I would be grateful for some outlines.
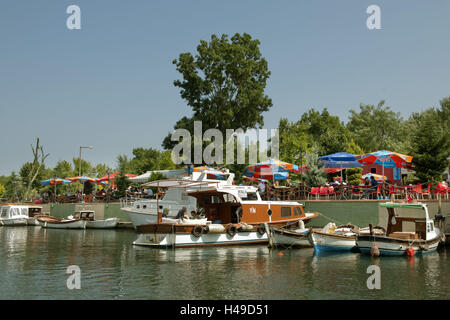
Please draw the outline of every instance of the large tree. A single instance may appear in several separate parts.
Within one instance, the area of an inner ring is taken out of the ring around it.
[[[208,129],[219,129],[225,137],[226,129],[241,129],[245,131],[250,128],[262,127],[264,123],[262,113],[268,111],[272,104],[272,100],[265,94],[266,82],[270,75],[267,62],[262,56],[259,48],[260,42],[254,39],[248,34],[244,33],[243,35],[237,33],[229,39],[227,35],[217,36],[212,34],[210,42],[201,40],[195,55],[188,53],[181,53],[178,59],[173,61],[181,75],[183,79],[174,81],[174,85],[180,88],[181,96],[192,109],[193,113],[192,117],[184,117],[177,122],[174,129],[186,129],[193,135],[193,121],[202,121],[202,132]],[[172,142],[170,133],[163,141],[163,148],[170,149],[178,142]]]
[[[440,181],[443,173],[449,163],[448,159],[450,156],[449,124],[450,98],[441,99],[441,109],[430,108],[421,113],[414,113],[411,117],[415,123],[416,129],[412,134],[411,145],[411,153],[413,160],[414,169],[419,180],[423,182]]]
[[[350,120],[346,127],[351,131],[354,141],[366,152],[371,152],[384,149],[403,153],[406,152],[405,139],[406,132],[405,131],[404,120],[401,118],[399,113],[392,111],[390,106],[384,106],[385,102],[383,99],[377,106],[361,104],[359,113],[351,108],[350,113]]]

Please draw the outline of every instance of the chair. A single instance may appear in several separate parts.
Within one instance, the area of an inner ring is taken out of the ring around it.
[[[432,198],[431,183],[430,184],[429,183],[426,191],[422,191],[421,194],[423,200],[425,195],[426,197],[427,195],[428,199],[431,199]]]
[[[418,200],[419,196],[420,195],[421,195],[423,191],[422,188],[422,184],[420,183],[418,183],[413,189],[408,192],[410,194],[414,197],[415,196]]]
[[[435,192],[434,190],[435,195],[440,194],[445,194],[447,199],[448,199],[448,187],[445,185],[441,183],[440,183],[438,184],[437,184]]]
[[[327,200],[329,196],[328,195],[328,187],[320,187],[319,192],[319,199],[321,195],[322,196],[323,196],[327,198]]]
[[[363,193],[358,186],[352,186],[351,189],[351,198],[353,199],[355,195],[359,200],[363,194]]]
[[[334,188],[333,186],[329,186],[328,189],[328,197],[330,196],[334,196],[334,199],[336,199],[336,197],[337,193],[336,193]]]
[[[371,197],[372,195],[372,199],[377,199],[382,196],[381,187],[383,186],[380,184],[376,187],[378,188],[374,191],[370,191],[369,193],[369,197]]]
[[[396,199],[396,195],[400,195],[400,196],[402,195],[401,191],[397,186],[393,185],[392,185],[390,186],[389,187],[389,197],[391,198],[392,194],[394,196],[394,200]]]
[[[319,187],[312,187],[309,193],[308,194],[308,201],[311,195],[316,197],[317,200],[319,196]]]

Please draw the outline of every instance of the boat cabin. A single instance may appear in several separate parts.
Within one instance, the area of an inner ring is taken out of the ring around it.
[[[76,219],[86,220],[90,221],[94,221],[95,219],[95,211],[91,210],[82,210],[75,212],[73,218]]]
[[[386,232],[387,237],[403,239],[409,239],[413,240],[416,239],[429,240],[435,236],[434,220],[429,218],[428,209],[426,204],[418,203],[384,203],[379,205],[386,208],[388,213],[388,220]]]
[[[32,206],[28,207],[28,216],[31,218],[37,215],[41,215],[43,214],[42,211],[43,208],[38,206]]]
[[[8,206],[4,206],[0,207],[0,219],[4,219],[23,218],[28,218],[28,208],[27,206],[13,205],[6,205]]]

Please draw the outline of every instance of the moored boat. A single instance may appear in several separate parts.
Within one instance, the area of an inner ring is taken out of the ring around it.
[[[50,215],[47,213],[43,213],[42,210],[43,208],[39,206],[29,206],[28,208],[28,212],[27,225],[30,226],[41,226],[36,218],[36,216],[41,215]]]
[[[8,204],[0,207],[0,221],[3,226],[26,226],[28,217],[28,206]]]
[[[86,228],[99,229],[112,229],[117,227],[118,222],[118,218],[114,217],[114,218],[103,219],[97,220],[95,218],[95,211],[91,210],[82,210],[75,212],[74,217],[70,216],[67,218],[76,220],[80,219],[85,221],[86,223]]]
[[[61,219],[54,217],[46,215],[37,215],[36,218],[41,226],[41,227],[45,228],[62,229],[85,229],[86,227],[86,222],[85,220],[77,219]]]
[[[300,220],[307,222],[311,219],[317,217],[318,213],[305,213],[302,204],[298,202],[278,201],[262,201],[257,188],[249,186],[219,185],[213,188],[198,189],[200,182],[195,182],[196,190],[188,190],[192,185],[192,181],[174,180],[161,180],[146,184],[147,187],[185,188],[189,196],[196,198],[199,208],[187,219],[164,219],[161,212],[158,212],[158,222],[137,226],[138,237],[132,244],[156,247],[188,247],[226,245],[261,244],[269,243],[265,225],[282,227],[288,223],[296,223]]]
[[[432,252],[436,250],[441,240],[442,235],[439,229],[434,226],[434,221],[429,217],[427,204],[421,203],[398,203],[390,202],[380,204],[380,206],[386,208],[388,213],[388,221],[385,235],[377,235],[372,232],[368,234],[358,234],[356,238],[356,243],[360,251],[365,254],[380,255],[411,255]]]
[[[305,228],[303,221],[299,219],[299,222],[290,223],[281,227],[277,226],[270,226],[270,235],[272,238],[269,244],[275,247],[291,248],[302,247],[310,247],[311,245],[310,240],[309,242],[308,237],[311,231],[309,228]]]
[[[332,251],[333,252],[358,252],[356,245],[356,235],[358,231],[356,227],[350,224],[345,225],[337,226],[333,223],[328,223],[324,228],[317,230],[312,230],[309,235],[309,241],[313,246],[316,253]]]

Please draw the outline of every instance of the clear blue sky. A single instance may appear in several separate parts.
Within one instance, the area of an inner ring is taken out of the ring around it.
[[[94,150],[84,150],[83,158],[94,163],[105,163],[115,168],[117,154],[129,154],[136,147],[160,147],[161,142],[179,118],[192,114],[172,82],[179,77],[172,62],[182,52],[193,52],[201,39],[209,40],[211,34],[248,33],[261,41],[261,52],[268,62],[272,74],[267,85],[267,94],[273,99],[274,107],[264,115],[266,128],[276,128],[281,116],[296,121],[307,109],[328,107],[329,112],[347,122],[350,109],[359,109],[359,103],[377,104],[382,98],[406,119],[412,112],[439,105],[439,100],[450,94],[450,65],[449,58],[450,4],[449,0],[421,1],[366,1],[362,0],[336,1],[269,1],[257,0],[235,1],[190,0],[170,1],[129,1],[1,0],[0,7],[0,114],[1,121],[0,146],[1,152],[0,175],[19,170],[23,163],[32,159],[30,146],[38,135],[50,156],[46,164],[52,167],[60,160],[70,160],[78,155],[79,145],[94,145]],[[366,26],[366,7],[375,3],[381,7],[381,30],[369,30]],[[66,9],[71,3],[81,7],[81,30],[68,30],[66,26]]]

